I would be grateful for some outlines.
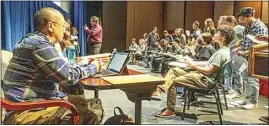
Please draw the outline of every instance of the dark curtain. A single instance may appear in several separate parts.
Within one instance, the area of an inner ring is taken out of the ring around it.
[[[87,3],[83,1],[74,1],[73,12],[73,19],[72,17],[73,26],[75,26],[78,30],[79,43],[81,48],[80,56],[81,54],[81,56],[85,56],[86,55],[87,41],[87,36],[85,31],[84,30],[84,25],[87,24],[90,28],[89,20],[89,16],[87,14]]]
[[[28,33],[34,31],[34,16],[37,11],[41,8],[46,7],[50,7],[54,8],[58,10],[63,14],[66,19],[70,18],[70,15],[61,8],[51,1],[1,1],[1,49],[5,50],[12,51],[16,43],[23,37]]]

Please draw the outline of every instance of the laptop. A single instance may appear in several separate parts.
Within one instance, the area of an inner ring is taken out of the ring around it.
[[[188,30],[186,30],[186,34],[188,38],[190,35],[190,31]]]
[[[101,77],[110,76],[119,75],[123,69],[127,62],[128,61],[129,53],[121,52],[115,52],[106,69],[102,69],[100,73],[94,75],[91,77]]]

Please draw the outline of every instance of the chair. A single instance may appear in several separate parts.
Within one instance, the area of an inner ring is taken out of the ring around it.
[[[29,110],[37,108],[43,108],[59,106],[64,107],[70,110],[73,114],[73,120],[75,125],[78,124],[79,118],[79,116],[75,106],[67,101],[63,100],[44,100],[36,102],[13,102],[9,101],[4,98],[4,93],[1,87],[1,106],[2,118],[2,122],[4,121],[5,117],[5,110],[17,111],[20,110]],[[2,56],[0,66],[1,64],[1,81],[3,80],[4,74],[9,62],[11,59],[13,55],[12,53],[4,50],[1,50],[1,52]]]
[[[220,87],[224,89],[224,88],[220,82],[223,78],[224,71],[227,65],[230,61],[230,60],[226,62],[220,67],[221,68],[217,71],[217,75],[215,79],[216,80],[215,83],[214,87],[211,89],[205,89],[190,87],[186,87],[184,92],[185,94],[185,101],[190,101],[191,97],[190,92],[193,92],[208,95],[214,95],[216,102],[212,102],[215,103],[216,103],[218,112],[219,120],[220,120],[220,124],[222,124],[222,119],[221,115],[223,115],[223,112],[221,103],[220,99],[219,90],[218,90]],[[186,107],[186,102],[184,102],[183,112],[181,116],[181,119],[184,120],[185,111]],[[226,99],[225,92],[223,92],[224,96],[225,103],[226,107],[227,110],[228,108],[227,101]],[[190,102],[188,102],[188,109],[189,111]],[[212,103],[211,101],[210,103]]]

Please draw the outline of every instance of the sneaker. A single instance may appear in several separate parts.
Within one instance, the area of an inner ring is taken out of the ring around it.
[[[232,99],[236,98],[236,97],[238,94],[239,93],[235,91],[231,93],[230,92],[227,96],[226,94],[226,98]]]
[[[247,104],[247,100],[239,100],[234,102],[238,105],[246,105]]]
[[[160,101],[161,99],[161,93],[157,91],[156,91],[152,94],[151,99],[153,100]]]
[[[242,108],[248,110],[255,109],[253,108],[258,108],[258,104],[255,104],[249,103],[244,105],[240,108]]]

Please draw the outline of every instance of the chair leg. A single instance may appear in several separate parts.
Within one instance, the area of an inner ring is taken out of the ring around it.
[[[188,98],[188,94],[189,94],[187,90],[185,88],[184,92],[185,96],[184,100],[186,101],[184,101],[183,112],[181,116],[181,119],[184,120],[185,111],[186,107],[186,102]]]
[[[222,104],[220,98],[219,91],[216,87],[215,93],[216,92],[219,103],[221,112],[221,115],[223,115],[223,111]]]
[[[222,124],[222,119],[221,115],[220,110],[219,102],[216,95],[217,91],[215,91],[215,95],[214,95],[216,102],[218,113],[219,118],[220,122],[221,126]]]
[[[226,109],[227,110],[228,110],[228,106],[226,96],[225,91],[223,85],[222,87],[224,98]]]
[[[188,91],[188,109],[187,107],[188,111],[190,106],[190,101],[192,98],[192,92]],[[185,100],[185,102],[186,102],[186,101]]]

